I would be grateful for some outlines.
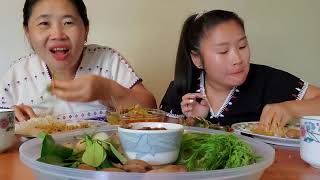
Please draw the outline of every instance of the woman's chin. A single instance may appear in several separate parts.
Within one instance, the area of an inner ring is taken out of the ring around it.
[[[230,86],[239,86],[243,84],[245,82],[246,78],[233,78],[227,81]]]
[[[246,81],[248,73],[246,72],[248,71],[244,72],[243,72],[233,76],[230,76],[228,80],[226,81],[228,82],[234,86],[239,86],[241,85]]]

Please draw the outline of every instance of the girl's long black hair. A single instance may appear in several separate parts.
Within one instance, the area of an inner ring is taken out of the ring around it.
[[[178,93],[182,96],[187,93],[193,91],[192,86],[197,83],[201,72],[193,63],[191,57],[191,52],[200,53],[200,42],[203,37],[208,29],[213,28],[222,23],[229,21],[234,21],[240,25],[244,29],[244,24],[242,19],[238,15],[233,12],[222,10],[213,10],[202,14],[198,14],[192,15],[185,20],[181,33],[180,38],[176,59],[175,71],[174,80],[174,85],[178,88]]]

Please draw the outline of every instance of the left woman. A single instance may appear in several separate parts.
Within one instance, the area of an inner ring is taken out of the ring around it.
[[[54,116],[59,119],[105,119],[105,112],[117,106],[122,106],[127,107],[135,104],[139,104],[145,107],[156,107],[156,103],[152,94],[143,87],[141,80],[126,60],[117,51],[110,48],[97,45],[85,45],[89,31],[89,22],[86,7],[82,0],[26,0],[24,5],[23,14],[23,25],[25,34],[34,53],[19,59],[8,71],[3,77],[1,81],[0,95],[2,108],[14,108],[16,114],[16,118],[20,121],[27,120],[30,118],[49,114]]]

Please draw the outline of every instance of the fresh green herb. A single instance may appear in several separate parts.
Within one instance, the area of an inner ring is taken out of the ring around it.
[[[56,144],[52,136],[44,134],[45,133],[39,133],[38,137],[41,139],[42,139],[42,143],[41,156],[38,160],[38,161],[51,164],[62,166],[68,166],[72,164],[74,163],[69,161],[64,161],[67,159],[73,154],[73,150],[69,148],[67,148],[59,144]]]
[[[177,164],[185,165],[189,171],[206,170],[211,170],[229,168],[239,167],[251,164],[255,162],[257,158],[252,150],[246,143],[241,140],[236,136],[232,134],[220,134],[212,135],[214,134],[194,133],[187,133],[183,135],[183,137],[179,157],[177,161]]]
[[[72,162],[65,162],[61,157],[54,155],[49,155],[42,157],[38,159],[38,161],[51,164],[54,165],[63,166],[67,167],[72,165],[74,163]]]
[[[38,133],[37,137],[42,141],[44,140],[47,134],[44,132],[42,131]]]
[[[76,168],[81,164],[83,163],[81,161],[77,161],[73,163],[70,167],[72,168]]]
[[[86,142],[86,148],[85,152],[84,152],[82,157],[82,161],[86,164],[93,167],[98,167],[106,158],[106,154],[105,150],[102,145],[97,142],[98,141],[90,140],[87,137]]]
[[[232,136],[231,139],[233,143],[233,150],[229,157],[228,162],[227,160],[225,168],[231,168],[240,167],[254,163],[256,160],[260,159],[260,157],[254,154],[252,150],[249,146],[249,145],[241,141],[234,138],[238,138],[236,136]]]
[[[85,151],[79,152],[73,151],[73,149],[68,148],[56,143],[52,137],[52,136],[48,135],[44,133],[39,133],[38,136],[42,141],[41,157],[38,160],[38,161],[50,164],[61,166],[76,168],[81,164],[84,163],[90,166],[100,169],[112,167],[112,160],[110,159],[115,159],[116,162],[120,162],[124,164],[128,161],[121,153],[119,153],[112,143],[108,142],[110,140],[103,140],[95,139],[92,135],[84,134],[83,138],[86,144]],[[112,158],[108,158],[109,154],[113,157]]]
[[[86,142],[86,147],[84,151],[80,152],[73,151],[73,149],[68,148],[56,143],[53,138],[49,135],[44,133],[39,133],[38,136],[42,141],[41,157],[38,160],[38,161],[50,164],[61,166],[76,168],[81,164],[84,163],[90,166],[100,169],[112,167],[112,158],[116,161],[117,162],[126,163],[127,159],[120,153],[117,150],[109,140],[102,140],[94,138],[94,136],[86,134],[83,135],[85,144]],[[110,154],[112,157],[107,158],[107,154]]]
[[[54,140],[51,135],[46,135],[44,139],[43,140],[41,153],[41,157],[43,157],[49,155],[57,156],[63,159],[65,159],[72,155],[73,151],[72,149],[68,148],[65,147],[59,144],[56,144]]]
[[[107,154],[106,155],[106,150],[111,150],[112,154],[123,164],[124,164],[128,161],[127,160],[121,153],[119,153],[113,145],[113,144],[108,141],[108,139],[105,140],[95,139],[91,136],[89,135],[85,135],[86,149],[86,150],[83,155],[82,160],[85,163],[89,165],[94,167],[98,167],[106,158]]]
[[[108,158],[106,158],[97,168],[97,170],[100,170],[101,169],[113,167],[112,164]]]
[[[108,143],[110,146],[111,150],[115,156],[119,159],[122,164],[126,164],[127,160],[122,154],[118,152],[114,146],[110,143]]]

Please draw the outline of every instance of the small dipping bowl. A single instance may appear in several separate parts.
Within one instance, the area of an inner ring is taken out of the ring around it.
[[[119,135],[121,144],[123,148],[125,155],[130,159],[137,159],[145,161],[152,165],[162,165],[172,163],[176,161],[178,157],[181,143],[182,137],[184,130],[183,126],[179,124],[158,122],[139,122],[137,123],[129,123],[130,129],[119,127],[118,130]],[[165,128],[165,130],[140,130],[147,127],[150,128]]]

